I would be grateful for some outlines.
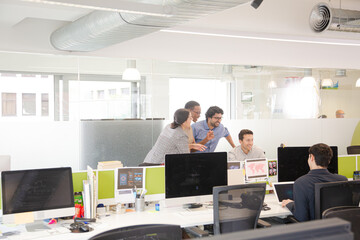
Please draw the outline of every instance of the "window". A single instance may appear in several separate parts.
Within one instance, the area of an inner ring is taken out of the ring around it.
[[[104,90],[98,90],[97,93],[97,99],[104,99],[105,97]]]
[[[111,97],[115,97],[116,95],[116,89],[109,89],[108,92],[109,92],[109,96]]]
[[[22,96],[22,115],[25,116],[35,116],[36,114],[36,94],[34,93],[23,93]]]
[[[2,93],[2,116],[16,116],[16,93]]]
[[[41,116],[49,116],[49,94],[45,93],[42,93],[41,96]]]
[[[82,76],[85,78],[89,78],[90,81],[83,80],[79,81],[69,81],[69,110],[71,119],[114,119],[131,118],[133,100],[130,93],[131,82],[107,81],[96,81],[95,77],[101,79],[101,76]],[[128,94],[125,95],[121,94],[123,89],[126,89]],[[93,98],[88,97],[94,94]],[[135,104],[139,104],[136,101]]]
[[[173,119],[173,115],[176,110],[183,107],[188,101],[193,100],[198,102],[201,106],[202,112],[199,120],[205,120],[205,113],[210,106],[217,106],[223,109],[225,118],[228,119],[230,118],[230,109],[227,104],[227,100],[231,97],[227,93],[227,83],[220,80],[212,79],[198,79],[176,78],[170,78],[169,87],[169,108],[170,110],[169,115],[169,119]]]
[[[124,95],[130,95],[130,88],[121,88],[121,94]]]

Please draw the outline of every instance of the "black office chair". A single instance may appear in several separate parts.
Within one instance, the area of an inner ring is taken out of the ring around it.
[[[258,183],[256,184],[245,184],[229,186],[214,187],[213,190],[214,226],[214,235],[250,229],[255,229],[257,225],[260,213],[262,209],[266,188],[266,183]]]
[[[120,228],[107,231],[99,234],[89,239],[90,240],[139,240],[137,239],[146,240],[150,240],[154,239],[161,240],[169,240],[167,239],[182,240],[182,233],[180,225],[156,224],[148,224],[146,225],[138,225]]]
[[[348,146],[347,149],[347,154],[360,154],[360,145],[355,145],[351,146]]]
[[[360,181],[343,181],[339,182],[317,183],[315,185],[315,219],[322,219],[322,213],[326,210],[330,208],[342,206],[359,206],[360,194]]]
[[[357,205],[356,207],[352,206],[343,206],[339,207],[335,207],[328,209],[324,211],[322,216],[324,219],[329,218],[337,217],[348,221],[351,222],[351,230],[354,234],[354,238],[355,240],[359,240],[360,238],[360,209]]]

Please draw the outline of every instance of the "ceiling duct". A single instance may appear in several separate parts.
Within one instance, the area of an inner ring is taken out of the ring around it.
[[[339,9],[331,8],[325,3],[320,3],[313,8],[310,15],[310,25],[313,31],[318,32],[322,32],[326,30],[336,31],[351,32],[355,32],[360,33],[360,11],[348,10]]]
[[[139,14],[103,11],[95,11],[53,32],[50,38],[51,43],[57,50],[72,51],[93,51],[118,43],[148,34],[164,28],[172,27],[193,19],[225,10],[251,1],[252,0],[158,0],[135,0],[139,3],[156,4],[163,7],[169,17],[143,15]]]

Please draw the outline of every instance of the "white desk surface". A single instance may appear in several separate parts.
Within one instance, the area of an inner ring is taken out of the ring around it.
[[[182,226],[180,227],[185,227],[208,224],[213,224],[213,212],[212,208],[201,207],[203,208],[190,211],[181,207],[168,208],[164,208],[157,212],[155,210],[154,205],[151,205],[146,208],[144,212],[134,212],[119,214],[109,214],[111,216],[99,218],[94,226],[94,231],[86,233],[57,233],[53,235],[39,232],[40,233],[28,233],[28,232],[13,236],[7,239],[19,239],[23,240],[28,239],[51,239],[55,240],[74,239],[87,239],[99,233],[116,228],[134,225],[147,224],[174,224]],[[292,213],[287,208],[283,208],[276,201],[274,194],[267,194],[264,201],[272,209],[267,211],[262,211],[260,217],[264,218],[267,217],[284,217]],[[69,226],[70,220],[58,223],[58,225],[63,224],[63,226]]]

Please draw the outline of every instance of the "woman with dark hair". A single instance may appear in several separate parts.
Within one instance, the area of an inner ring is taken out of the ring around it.
[[[155,144],[145,158],[144,163],[150,163],[157,164],[164,163],[166,154],[171,154],[190,153],[190,149],[195,149],[199,151],[203,151],[206,147],[200,144],[188,144],[188,136],[184,130],[190,128],[192,117],[189,110],[181,108],[177,110],[174,114],[174,121],[170,124],[165,127],[158,138]]]

